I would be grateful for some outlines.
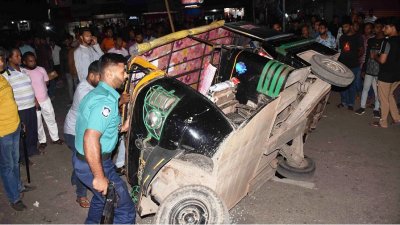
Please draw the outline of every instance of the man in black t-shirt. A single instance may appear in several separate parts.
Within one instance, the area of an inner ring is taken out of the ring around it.
[[[399,34],[400,26],[400,22],[398,18],[388,18],[384,27],[384,32],[387,37],[384,41],[381,49],[380,53],[371,54],[371,58],[375,59],[380,65],[380,69],[378,77],[378,88],[379,100],[381,104],[381,117],[379,122],[375,122],[371,125],[384,128],[388,128],[388,121],[389,111],[393,119],[393,124],[400,124],[400,118],[399,111],[396,104],[393,93],[396,88],[400,85],[400,74],[399,70],[400,60],[400,39]]]
[[[365,56],[365,62],[362,67],[361,71],[361,75],[364,79],[363,88],[361,97],[360,108],[356,110],[356,114],[361,115],[365,113],[366,104],[369,91],[372,86],[375,95],[375,99],[374,108],[373,112],[374,118],[380,118],[380,106],[377,88],[377,80],[379,72],[379,63],[375,60],[371,58],[371,54],[379,52],[381,48],[382,42],[385,37],[383,30],[384,23],[382,19],[377,19],[374,26],[374,30],[375,36],[367,40],[367,48]]]
[[[343,21],[342,28],[343,34],[339,40],[339,44],[338,48],[340,52],[339,61],[348,67],[354,73],[355,79],[352,83],[341,92],[341,102],[338,106],[339,108],[346,107],[350,110],[354,110],[354,106],[356,91],[356,83],[360,81],[360,64],[358,59],[363,55],[364,48],[362,39],[361,35],[354,33],[353,26],[351,20],[348,19]]]

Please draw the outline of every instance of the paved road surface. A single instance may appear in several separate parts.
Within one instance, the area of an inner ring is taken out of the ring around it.
[[[268,181],[255,193],[245,198],[230,212],[234,223],[400,223],[400,127],[392,127],[388,129],[374,128],[368,125],[372,118],[372,112],[370,108],[365,115],[359,116],[347,110],[338,110],[335,106],[338,102],[338,93],[333,93],[331,97],[331,104],[327,106],[326,117],[321,120],[317,129],[311,134],[305,147],[306,154],[315,160],[317,167],[315,175],[308,183],[315,186],[311,189],[300,186],[273,181]],[[74,188],[70,185],[71,163],[71,151],[65,146],[57,146],[49,144],[46,155],[31,158],[36,163],[31,170],[33,184],[37,186],[37,190],[25,194],[23,201],[28,205],[28,210],[23,212],[16,212],[8,206],[4,190],[0,186],[0,223],[83,223],[88,210],[80,208],[75,202]],[[66,101],[58,100],[54,103],[58,124],[61,131],[66,111]],[[139,219],[138,223],[151,223],[152,217]],[[37,200],[39,207],[32,206]],[[21,176],[26,179],[25,172]]]

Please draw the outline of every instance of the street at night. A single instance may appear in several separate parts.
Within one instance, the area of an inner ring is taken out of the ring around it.
[[[399,167],[400,152],[398,151],[400,126],[383,130],[369,126],[372,110],[370,109],[365,116],[361,117],[345,110],[339,110],[335,106],[339,99],[338,93],[333,93],[327,109],[316,130],[312,132],[305,146],[305,153],[316,161],[317,168],[314,177],[304,182],[290,182],[289,184],[275,181],[268,181],[255,192],[247,196],[229,212],[233,223],[385,223],[398,223],[400,219],[400,182]],[[74,187],[70,185],[71,163],[71,151],[65,146],[61,147],[50,145],[46,155],[31,158],[35,163],[31,170],[32,184],[38,186],[36,190],[25,194],[24,199],[29,209],[24,212],[14,212],[8,205],[3,189],[1,189],[0,206],[3,210],[0,215],[0,223],[82,223],[85,219],[88,209],[83,209],[75,202]],[[60,107],[66,102],[60,101],[57,106],[56,115],[62,118],[66,111],[66,107]],[[140,223],[152,223],[153,216],[136,221]],[[24,167],[21,167],[22,177],[25,181]],[[34,206],[35,201],[39,203],[38,207]],[[57,122],[62,124],[62,119]]]
[[[400,74],[400,2],[388,0],[248,0],[6,0],[0,8],[0,224],[333,224],[367,224],[400,223]]]

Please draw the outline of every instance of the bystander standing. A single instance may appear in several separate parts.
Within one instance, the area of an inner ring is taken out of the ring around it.
[[[90,64],[88,71],[88,75],[86,79],[80,82],[75,92],[73,102],[71,107],[65,119],[64,126],[64,135],[65,141],[68,147],[72,150],[73,154],[76,154],[75,141],[75,136],[76,120],[78,115],[79,107],[80,103],[84,96],[85,96],[98,85],[100,79],[98,59]],[[76,185],[76,193],[77,197],[76,201],[81,207],[86,208],[90,208],[90,203],[87,197],[87,188],[78,178],[75,173],[74,168],[71,177],[71,181],[72,185]]]
[[[92,36],[90,29],[86,28],[82,28],[80,31],[80,40],[81,42],[79,46],[74,52],[74,60],[75,66],[79,80],[80,81],[82,81],[86,79],[87,74],[87,70],[90,64],[94,61],[99,59],[103,54],[103,52],[97,42],[97,38],[94,36]]]
[[[335,48],[336,46],[336,41],[334,36],[328,31],[327,24],[325,21],[321,21],[318,30],[319,28],[319,34],[316,39],[316,43],[317,42],[327,47],[331,48]]]
[[[35,56],[32,52],[28,52],[23,55],[23,62],[25,66],[27,74],[28,74],[32,81],[32,85],[35,95],[38,106],[37,115],[37,120],[39,144],[39,148],[43,153],[47,144],[47,140],[42,120],[42,115],[47,127],[53,144],[61,145],[65,142],[59,138],[58,131],[58,127],[55,118],[54,108],[53,107],[50,99],[47,93],[47,86],[49,79],[48,75],[43,67],[37,66]]]
[[[375,100],[373,114],[373,118],[380,118],[380,105],[378,96],[377,83],[377,77],[379,73],[379,69],[380,65],[377,61],[371,58],[371,54],[372,55],[376,54],[380,50],[383,39],[384,41],[383,24],[381,20],[377,20],[376,25],[375,23],[374,30],[375,36],[368,39],[367,42],[365,58],[362,68],[361,77],[365,78],[364,79],[360,108],[355,113],[362,116],[365,112],[368,94],[371,86],[373,90],[375,95]],[[367,29],[369,25],[365,25],[365,29]]]
[[[388,128],[388,122],[389,112],[391,116],[395,125],[400,125],[400,117],[399,112],[394,96],[394,92],[400,84],[400,74],[398,68],[400,60],[400,39],[399,34],[400,26],[400,22],[398,18],[389,18],[386,22],[383,30],[385,35],[388,37],[383,42],[382,47],[380,52],[371,54],[371,58],[376,60],[380,65],[381,63],[378,78],[378,90],[379,98],[381,109],[381,117],[379,121],[371,124],[374,126],[378,126],[384,128]]]
[[[357,82],[360,82],[359,75],[360,69],[359,58],[363,53],[363,45],[362,41],[361,36],[355,33],[353,29],[353,23],[349,20],[345,20],[342,24],[343,35],[340,38],[339,43],[339,47],[340,55],[338,60],[349,68],[353,73],[356,79],[347,87],[341,91],[341,102],[338,106],[339,108],[346,107],[350,110],[354,110],[355,97],[356,93],[356,86]]]
[[[25,126],[26,131],[27,135],[24,141],[27,147],[28,156],[35,155],[39,153],[37,148],[38,140],[37,122],[34,91],[32,85],[31,80],[27,74],[25,69],[20,67],[21,63],[21,56],[19,48],[13,48],[9,50],[8,60],[8,64],[7,71],[2,74],[9,82],[13,90],[15,100],[18,107],[18,113],[21,121]],[[21,145],[20,150],[20,157],[22,160],[24,153]],[[21,160],[22,164],[25,161]]]
[[[114,43],[114,47],[109,50],[108,53],[115,53],[123,55],[125,57],[129,56],[129,54],[127,50],[123,47],[123,42],[122,37],[118,36],[116,38],[115,36]]]
[[[22,211],[28,207],[22,202],[22,193],[35,189],[32,187],[24,186],[20,178],[19,162],[20,127],[21,125],[16,102],[15,101],[12,88],[6,79],[0,75],[0,109],[8,109],[6,110],[0,110],[0,174],[5,192],[12,208],[17,211]],[[7,73],[6,64],[6,51],[2,48],[0,48],[0,73]]]

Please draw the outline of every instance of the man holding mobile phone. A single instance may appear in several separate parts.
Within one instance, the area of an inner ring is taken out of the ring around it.
[[[78,76],[80,82],[86,79],[87,74],[87,70],[89,66],[93,61],[97,60],[104,54],[99,45],[95,36],[92,36],[92,33],[89,28],[85,27],[80,30],[80,45],[74,52],[74,61]]]

